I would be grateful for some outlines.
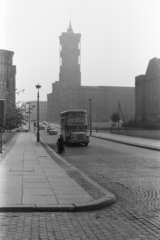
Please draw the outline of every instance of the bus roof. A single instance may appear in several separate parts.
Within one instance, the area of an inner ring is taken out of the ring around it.
[[[86,113],[86,110],[80,109],[76,109],[78,110],[74,109],[72,110],[67,110],[60,113],[63,114],[70,113],[74,113],[79,112],[77,113],[81,112]]]

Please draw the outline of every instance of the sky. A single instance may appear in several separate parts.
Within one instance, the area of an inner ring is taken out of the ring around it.
[[[150,59],[155,57],[160,58],[160,0],[44,0],[0,0],[0,7],[1,11],[0,18],[0,49],[10,50],[14,52],[13,63],[17,67],[16,82],[16,88],[19,90],[25,89],[25,91],[17,97],[17,100],[24,101],[32,101],[37,99],[37,90],[35,86],[39,83],[41,85],[40,94],[40,101],[47,101],[47,94],[52,92],[52,83],[59,80],[59,37],[62,32],[66,32],[68,28],[71,14],[71,22],[74,33],[81,33],[81,86],[120,86],[135,87],[135,76],[145,73]]]

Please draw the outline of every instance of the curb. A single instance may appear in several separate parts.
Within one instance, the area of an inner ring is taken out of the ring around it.
[[[10,145],[10,143],[17,135],[17,133],[15,134],[3,145],[2,146],[2,150],[6,150],[4,149],[6,148],[9,143]]]
[[[148,150],[160,151],[160,148],[149,146],[145,145],[147,146],[143,145],[129,142],[127,142],[119,140],[112,139],[105,137],[98,136],[92,135],[91,137],[97,138],[110,141],[123,144],[137,147],[141,148],[150,149]]]
[[[46,147],[60,160],[68,166],[72,167],[72,169],[76,169],[77,171],[77,172],[81,173],[82,177],[88,181],[96,188],[97,188],[107,196],[102,197],[102,198],[84,203],[79,203],[71,205],[61,205],[63,212],[63,208],[67,206],[69,212],[70,211],[74,212],[83,211],[87,211],[100,209],[104,207],[110,206],[110,205],[115,203],[116,202],[116,198],[114,194],[105,189],[96,182],[89,177],[74,166],[73,166],[64,159],[57,154],[51,147],[46,144],[42,137],[41,136],[41,140]],[[46,210],[49,207],[45,207]],[[40,206],[39,209],[42,209]],[[42,146],[43,148],[43,145]],[[56,212],[56,209],[55,210]]]
[[[86,211],[97,210],[102,208],[107,207],[116,202],[116,198],[115,195],[105,189],[96,182],[75,167],[70,164],[64,159],[58,155],[55,151],[46,144],[44,140],[43,140],[41,136],[40,138],[43,143],[40,142],[40,143],[44,149],[43,144],[60,160],[68,166],[69,166],[77,170],[77,172],[81,173],[83,178],[90,182],[94,187],[98,189],[106,195],[107,196],[102,197],[102,198],[84,203],[78,202],[80,203],[72,204],[68,204],[48,205],[40,205],[42,204],[37,205],[33,204],[29,205],[8,205],[0,206],[0,212],[77,212]]]
[[[87,203],[80,203],[68,205],[69,204],[59,205],[51,205],[47,206],[43,205],[29,205],[25,206],[21,205],[11,205],[5,206],[0,207],[0,212],[78,212],[85,211],[98,210],[111,205],[116,202],[116,198],[114,197],[108,197],[106,196],[100,199],[91,201]]]

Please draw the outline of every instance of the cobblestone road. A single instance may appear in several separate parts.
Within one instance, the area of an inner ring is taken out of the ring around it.
[[[128,152],[126,145],[123,151],[121,147],[119,150],[106,149],[106,154],[103,150],[101,154],[85,155],[71,156],[67,156],[66,158],[68,162],[80,169],[97,182],[105,188],[106,188],[113,192],[118,198],[122,198],[131,203],[141,210],[154,217],[159,219],[160,211],[160,153],[158,152],[147,150],[142,149],[138,149],[134,147],[128,147]]]
[[[160,205],[159,201],[160,193],[160,154],[157,152],[145,150],[108,143],[106,149],[106,142],[102,140],[99,142],[93,140],[91,146],[87,148],[72,149],[72,154],[67,147],[65,158],[70,163],[91,177],[104,187],[112,191],[117,197],[117,202],[113,205],[102,210],[89,212],[73,213],[25,213],[0,213],[0,239],[22,239],[26,240],[33,239],[80,240],[114,240],[139,240],[148,239],[146,240],[160,239]]]

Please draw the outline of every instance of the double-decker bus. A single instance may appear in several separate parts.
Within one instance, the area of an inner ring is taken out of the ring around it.
[[[64,142],[69,143],[82,143],[86,145],[87,146],[90,140],[89,138],[87,122],[87,114],[86,110],[69,110],[61,112],[61,134],[63,135],[64,141]]]

